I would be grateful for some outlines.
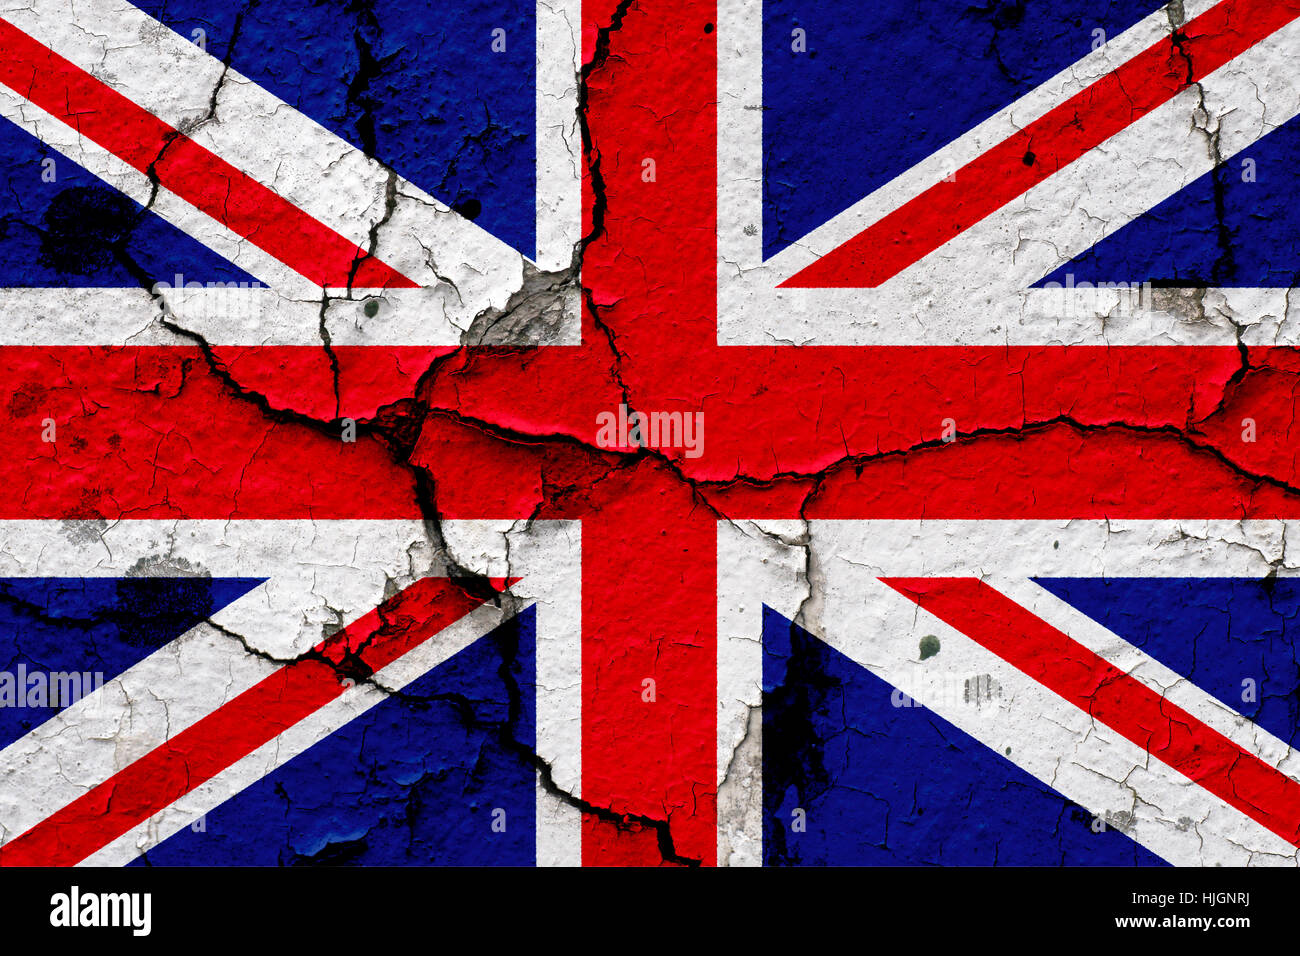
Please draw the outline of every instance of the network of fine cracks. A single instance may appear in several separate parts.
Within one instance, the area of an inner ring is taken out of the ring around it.
[[[1065,429],[1078,435],[1127,434],[1175,440],[1199,457],[1257,488],[1269,488],[1300,496],[1300,487],[1273,475],[1249,470],[1207,439],[1198,426],[1228,405],[1252,371],[1241,325],[1233,321],[1242,362],[1223,386],[1213,410],[1182,425],[1150,425],[1121,420],[1086,422],[1064,414],[1003,427],[976,428],[943,440],[928,440],[868,453],[848,453],[812,471],[782,471],[760,477],[738,473],[726,479],[703,480],[690,475],[678,460],[649,446],[621,452],[604,449],[582,435],[561,431],[524,431],[449,408],[432,406],[424,399],[450,368],[463,376],[467,351],[490,344],[497,352],[515,350],[522,356],[540,346],[517,343],[544,341],[555,330],[557,305],[577,291],[600,341],[608,353],[608,372],[629,410],[637,408],[637,391],[625,378],[617,331],[590,290],[580,284],[585,250],[604,235],[609,202],[597,137],[589,115],[591,81],[610,61],[615,35],[638,7],[636,0],[621,0],[608,23],[596,31],[593,56],[578,71],[578,117],[591,200],[590,230],[575,247],[569,267],[557,272],[526,271],[523,285],[502,309],[484,311],[462,334],[460,347],[430,361],[409,397],[383,407],[370,419],[356,421],[357,437],[375,439],[413,479],[428,544],[451,576],[471,581],[476,573],[457,559],[445,536],[435,479],[412,459],[420,429],[430,419],[446,419],[505,445],[564,448],[593,462],[593,478],[583,486],[549,487],[533,515],[516,523],[515,531],[526,531],[548,505],[590,494],[597,485],[625,471],[649,466],[690,490],[694,501],[721,522],[734,523],[716,499],[738,485],[754,490],[794,488],[800,492],[802,535],[782,537],[785,546],[802,549],[805,559],[802,577],[808,593],[797,619],[814,620],[820,573],[811,538],[811,517],[829,482],[851,470],[859,471],[876,462],[967,447],[978,442],[1020,442],[1055,429]],[[325,319],[332,295],[322,292],[319,335],[333,375],[334,419],[323,419],[273,402],[267,395],[240,382],[202,335],[184,326],[158,296],[162,325],[198,349],[204,373],[215,376],[231,394],[252,405],[270,422],[308,429],[337,440],[341,425],[340,366]],[[593,805],[557,785],[549,762],[510,735],[508,723],[492,728],[510,748],[531,761],[547,792],[572,807],[616,826],[653,830],[665,862],[699,864],[676,853],[670,822]],[[371,224],[366,251],[353,263],[353,277],[366,257],[377,256],[382,234],[398,200],[396,172],[385,166],[389,174],[384,213]],[[1207,148],[1217,157],[1217,130],[1210,127],[1202,90],[1199,116],[1192,121],[1206,136]],[[246,651],[278,666],[293,662],[273,657],[230,630],[216,628]],[[405,692],[352,667],[344,676],[370,683],[386,694],[406,698]],[[155,288],[154,278],[119,249],[123,261],[144,289]],[[224,70],[211,96],[209,112],[187,129],[216,121]],[[486,597],[509,615],[523,609],[509,591]],[[224,63],[229,66],[244,14],[256,4],[255,0],[239,14]],[[436,699],[451,700],[470,725],[474,720],[471,702],[440,696]],[[1180,10],[1170,7],[1171,24],[1177,45]],[[151,165],[152,205],[160,185]],[[189,360],[182,365],[182,380],[194,371]],[[733,772],[729,762],[722,776],[727,781]],[[350,284],[339,298],[353,298]],[[520,688],[511,685],[512,702]]]

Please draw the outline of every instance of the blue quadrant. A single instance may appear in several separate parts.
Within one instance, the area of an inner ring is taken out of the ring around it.
[[[532,865],[535,857],[535,611],[531,608],[501,626],[205,815],[202,831],[182,829],[135,862],[156,865]]]
[[[536,179],[536,4],[531,2],[474,0],[374,0],[370,2],[323,3],[318,0],[263,0],[253,4],[222,0],[139,0],[134,4],[187,39],[202,37],[206,50],[343,139],[353,144],[529,257],[535,253]],[[495,30],[504,31],[504,51],[493,52]]]
[[[763,45],[764,256],[772,256],[1092,51],[1099,29],[1110,39],[1165,4],[1152,0],[1075,0],[1065,3],[989,0],[955,3],[945,0],[764,0]],[[806,52],[796,52],[794,30],[803,30]]]
[[[1037,583],[1133,645],[1140,648],[1211,695],[1292,746],[1300,746],[1300,622],[1300,580],[1292,578],[1239,579],[1224,578],[1038,578]]]
[[[92,675],[91,683],[108,681],[259,585],[261,578],[136,577],[124,578],[0,578],[0,669],[7,675],[25,674],[27,707],[0,697],[0,747],[10,744],[64,709],[48,700],[46,706],[31,706],[40,678],[31,675]],[[87,696],[87,681],[81,680],[82,697]]]
[[[1038,284],[1075,282],[1146,283],[1161,286],[1204,287],[1290,288],[1300,284],[1300,144],[1300,116],[1271,131],[1251,147],[1196,180],[1041,280]]]
[[[157,281],[172,282],[176,273],[197,282],[254,282],[253,277],[39,140],[8,119],[0,118],[0,249],[0,287],[29,288],[105,288],[150,287]]]
[[[1113,827],[1094,833],[1092,815],[927,708],[896,706],[893,687],[770,609],[763,609],[763,684],[764,862],[768,865],[1163,865],[1163,861]],[[796,810],[803,810],[804,833],[795,830]]]

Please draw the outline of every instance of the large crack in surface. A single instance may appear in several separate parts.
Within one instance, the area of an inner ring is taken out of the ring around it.
[[[566,320],[563,304],[580,284],[583,254],[589,245],[603,235],[608,200],[599,155],[588,119],[588,83],[610,57],[611,40],[635,2],[622,0],[609,25],[599,29],[594,56],[578,73],[579,121],[592,189],[592,230],[575,245],[569,268],[549,273],[526,266],[523,284],[502,309],[489,309],[477,316],[462,335],[462,347],[433,360],[420,376],[412,397],[381,407],[373,418],[355,421],[357,439],[371,437],[389,451],[392,462],[412,475],[425,534],[433,553],[451,577],[473,592],[489,586],[458,559],[445,536],[434,476],[411,460],[422,424],[434,416],[455,417],[448,410],[432,408],[418,397],[430,390],[443,368],[455,363],[464,347],[510,344],[524,338],[534,341],[550,339]],[[319,334],[333,374],[334,416],[329,421],[273,402],[268,395],[241,382],[217,354],[216,349],[201,332],[185,327],[158,290],[159,281],[120,248],[120,258],[160,310],[159,325],[198,348],[205,367],[234,398],[254,404],[260,415],[276,425],[304,427],[338,441],[342,410],[339,362],[326,321],[333,296],[324,290],[320,305]],[[551,763],[530,746],[505,733],[503,742],[530,761],[545,792],[573,809],[624,830],[645,830],[654,833],[660,857],[667,863],[695,866],[703,861],[677,853],[669,820],[642,814],[622,812],[587,801],[557,784]],[[246,653],[279,668],[305,660],[324,660],[344,680],[367,684],[390,696],[411,697],[404,689],[386,685],[358,656],[377,631],[335,663],[314,649],[288,658],[276,656],[209,618],[202,623],[238,645]],[[257,4],[254,0],[240,12],[224,61],[224,68],[211,96],[207,113],[170,137],[147,171],[152,188],[146,210],[153,206],[161,187],[156,168],[173,142],[216,118],[218,99],[228,71],[243,16]],[[354,260],[345,298],[352,298],[352,282],[365,259],[377,256],[381,231],[392,216],[398,197],[396,172],[380,162],[389,175],[383,215],[370,226],[367,249]],[[524,609],[510,593],[492,592],[487,598],[508,616]],[[615,376],[622,357],[615,346],[612,332],[606,328]],[[533,440],[556,440],[589,449],[575,437],[529,436]],[[598,327],[602,327],[594,300],[584,288],[583,296]],[[192,370],[192,362],[181,364],[181,389]],[[512,707],[522,692],[511,677]],[[472,708],[463,701],[462,716],[472,724]],[[349,95],[365,93],[358,76]],[[635,457],[659,453],[642,447]],[[526,531],[536,516],[521,522]],[[507,551],[507,577],[511,573]]]
[[[800,511],[804,535],[784,542],[805,552],[802,580],[809,590],[798,615],[801,623],[817,619],[818,577],[809,515],[833,478],[876,462],[990,441],[1021,441],[1052,429],[1067,429],[1079,435],[1124,433],[1173,439],[1253,485],[1300,496],[1300,486],[1240,464],[1220,448],[1201,437],[1190,413],[1186,425],[1155,426],[1120,420],[1096,423],[1059,415],[1000,428],[978,428],[957,435],[869,453],[846,454],[814,471],[783,471],[760,477],[737,473],[727,480],[703,480],[690,475],[678,460],[646,445],[630,451],[614,451],[568,431],[526,431],[428,403],[442,373],[462,360],[465,349],[491,345],[515,348],[522,354],[537,346],[516,346],[519,339],[548,340],[564,324],[564,298],[579,289],[587,315],[609,351],[609,373],[629,409],[633,409],[633,389],[623,376],[624,359],[615,330],[606,320],[592,290],[580,285],[585,250],[605,235],[609,201],[600,148],[589,117],[592,82],[612,57],[614,36],[637,5],[635,0],[620,0],[608,24],[597,29],[593,56],[578,73],[578,122],[591,196],[590,229],[576,245],[569,268],[556,272],[525,270],[524,282],[502,309],[489,309],[477,316],[463,334],[460,347],[431,361],[419,377],[410,397],[381,407],[372,418],[356,420],[357,439],[372,438],[387,450],[393,464],[411,474],[428,544],[452,577],[475,578],[473,571],[457,557],[445,534],[435,478],[429,469],[414,462],[415,445],[424,423],[440,418],[476,430],[480,435],[509,445],[560,446],[604,464],[604,477],[651,462],[661,473],[689,488],[694,498],[720,521],[735,523],[716,498],[737,485],[761,490],[791,483],[803,486]],[[304,427],[338,441],[342,409],[339,361],[326,323],[331,295],[322,294],[319,332],[333,375],[334,415],[329,421],[273,403],[266,394],[241,383],[202,334],[183,326],[159,295],[151,292],[162,311],[161,325],[198,348],[206,369],[234,396],[253,405],[273,424]],[[660,853],[666,862],[699,864],[676,853],[670,821],[621,812],[585,801],[556,784],[550,764],[533,749],[511,738],[511,746],[526,750],[547,792],[577,810],[622,828],[645,828],[655,832]],[[383,214],[370,226],[367,250],[355,260],[344,299],[352,297],[352,281],[365,258],[377,256],[382,230],[392,216],[398,197],[396,172],[389,170]],[[1248,378],[1251,367],[1241,325],[1232,319],[1242,363],[1218,392],[1216,405],[1198,421],[1205,422],[1225,407]],[[1220,169],[1217,127],[1212,127],[1200,84],[1191,84],[1199,90],[1199,113],[1192,119]],[[187,128],[191,131],[216,119],[217,104],[244,13],[256,6],[255,0],[239,14],[221,77],[213,91],[208,114]],[[311,655],[279,660],[237,635],[207,622],[246,651],[281,666]],[[1222,185],[1216,177],[1216,211],[1224,254],[1231,256],[1230,237],[1225,235]],[[405,693],[355,668],[339,675],[371,683],[388,695]],[[578,488],[544,487],[543,498],[552,500],[592,491],[590,484]],[[153,290],[156,280],[126,258],[142,288]],[[161,187],[154,168],[163,158],[163,152],[147,170],[152,186],[148,209]],[[507,612],[517,603],[508,592],[492,599]],[[1176,47],[1185,55],[1177,32],[1181,24],[1170,7]],[[540,502],[535,513],[520,522],[526,530],[545,506]],[[192,366],[183,364],[182,385]]]

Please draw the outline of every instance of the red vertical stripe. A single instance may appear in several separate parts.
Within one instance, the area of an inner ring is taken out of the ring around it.
[[[674,856],[713,865],[716,854],[716,521],[713,513],[694,507],[688,489],[668,485],[647,464],[583,523],[583,764],[583,799],[590,804],[649,822],[620,828],[590,817],[584,829],[583,859],[586,864],[658,864],[669,847],[660,836],[665,824]]]
[[[716,14],[711,0],[667,0],[667,4],[586,0],[583,7],[588,178],[584,190],[586,218],[601,228],[584,252],[583,284],[598,312],[584,315],[584,346],[600,357],[595,367],[647,410],[678,408],[681,392],[647,392],[644,383],[679,378],[694,362],[707,367],[723,358],[716,348]],[[591,511],[583,519],[583,798],[597,807],[667,824],[675,858],[712,864],[716,858],[716,516],[698,503],[692,488],[670,470],[643,462],[610,478],[592,474]],[[662,863],[663,828],[617,827],[592,817],[584,827],[583,858],[587,864]],[[553,404],[574,391],[557,379],[545,396]],[[655,702],[642,701],[643,681],[655,680]],[[604,394],[603,383],[588,380],[588,393]],[[588,437],[596,424],[588,417],[578,423]]]

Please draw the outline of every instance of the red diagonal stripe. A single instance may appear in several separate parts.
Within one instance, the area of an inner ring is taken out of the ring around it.
[[[1139,746],[1150,754],[1294,845],[1300,846],[1300,783],[1260,759],[983,582],[974,578],[881,578],[883,582]]]
[[[1185,25],[1174,37],[1160,41],[960,169],[953,180],[938,183],[781,284],[795,288],[876,287],[973,226],[1250,48],[1300,16],[1300,0],[1226,0]]]
[[[410,288],[418,285],[344,237],[6,21],[0,19],[0,81],[144,174],[154,173],[159,184],[322,288]]]
[[[7,844],[0,848],[0,866],[74,865],[180,798],[343,694],[346,690],[339,673],[378,671],[484,603],[484,598],[470,594],[462,585],[445,578],[423,578],[314,649],[317,653],[286,665]]]

